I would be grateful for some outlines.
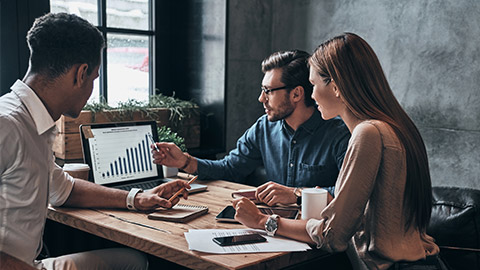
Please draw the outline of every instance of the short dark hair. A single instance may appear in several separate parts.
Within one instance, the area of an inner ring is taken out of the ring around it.
[[[32,27],[27,34],[27,41],[30,51],[30,72],[44,75],[50,78],[55,78],[67,72],[73,65],[86,63],[88,66],[87,74],[89,75],[100,63],[101,50],[105,47],[105,41],[101,33],[97,28],[87,21],[73,14],[61,13],[50,13],[36,19]]]
[[[282,68],[282,74],[281,81],[287,86],[292,87],[301,86],[304,88],[305,98],[305,106],[313,106],[316,102],[311,98],[313,87],[309,81],[309,77],[308,58],[311,56],[307,52],[299,50],[291,50],[287,51],[283,51],[275,52],[262,61],[262,72],[265,73],[276,68]]]

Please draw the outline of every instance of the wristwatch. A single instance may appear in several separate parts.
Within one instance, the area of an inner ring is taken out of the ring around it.
[[[278,228],[278,223],[279,215],[275,214],[271,215],[271,217],[270,215],[265,224],[265,229],[267,233],[268,236],[274,236]]]
[[[297,205],[301,205],[302,199],[302,188],[295,188],[293,192],[296,197],[296,203]]]
[[[132,188],[128,194],[126,200],[126,204],[128,209],[134,211],[136,211],[137,210],[134,205],[134,199],[137,194],[141,192],[143,192],[143,190],[138,188]]]

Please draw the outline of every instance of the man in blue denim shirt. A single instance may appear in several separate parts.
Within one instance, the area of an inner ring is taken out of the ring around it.
[[[351,135],[341,119],[323,120],[311,97],[312,87],[309,81],[309,72],[307,64],[308,53],[296,50],[275,53],[265,59],[262,63],[262,70],[265,75],[262,82],[262,90],[258,100],[263,104],[266,114],[260,117],[253,126],[249,128],[237,142],[237,148],[231,151],[227,156],[220,160],[197,159],[183,152],[171,143],[156,143],[161,152],[153,151],[154,163],[168,166],[177,167],[189,173],[197,173],[201,179],[222,179],[244,183],[246,177],[258,167],[264,165],[269,183],[262,180],[245,183],[250,185],[258,186],[256,195],[259,200],[269,205],[280,203],[296,203],[298,195],[295,191],[295,187],[313,187],[318,186],[328,189],[332,194],[339,170]]]

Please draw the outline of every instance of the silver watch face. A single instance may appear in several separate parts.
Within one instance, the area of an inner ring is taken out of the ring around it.
[[[270,218],[266,221],[265,227],[268,232],[273,232],[278,228],[278,224],[276,219]]]

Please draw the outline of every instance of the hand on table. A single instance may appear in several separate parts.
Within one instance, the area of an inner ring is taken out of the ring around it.
[[[287,204],[296,203],[297,200],[295,195],[293,192],[293,188],[289,187],[270,181],[258,187],[256,191],[256,196],[258,200],[270,206],[272,206],[278,203]]]

